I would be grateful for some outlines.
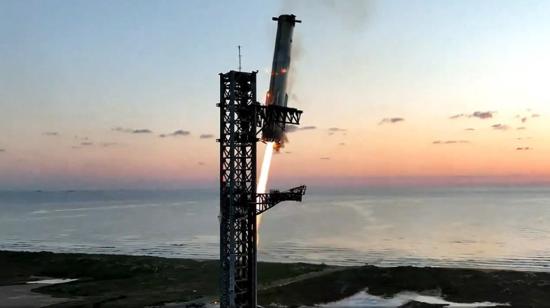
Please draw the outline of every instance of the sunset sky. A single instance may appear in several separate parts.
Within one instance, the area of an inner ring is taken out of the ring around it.
[[[276,27],[270,17],[293,12],[303,21],[295,31],[289,105],[303,109],[302,128],[289,134],[290,143],[273,159],[272,182],[286,186],[304,183],[319,185],[373,185],[390,183],[419,184],[550,182],[550,1],[79,1],[0,1],[0,189],[71,189],[216,187],[218,172],[218,127],[219,73],[238,68],[237,44],[243,47],[243,70],[258,70],[258,95],[262,103],[268,84]]]

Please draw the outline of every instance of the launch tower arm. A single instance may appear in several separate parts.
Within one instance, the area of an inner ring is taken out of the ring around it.
[[[301,202],[306,190],[306,185],[296,187],[292,188],[286,191],[282,191],[274,190],[269,193],[261,193],[257,194],[257,198],[256,209],[257,207],[256,215],[261,214],[274,206],[279,203],[285,201],[294,201]]]
[[[276,105],[268,105],[270,106],[265,106],[260,114],[263,117],[264,123],[275,123],[280,125],[283,124],[292,124],[296,125],[300,124],[300,120],[302,111],[295,108],[284,107]]]
[[[299,125],[302,111],[295,108],[292,108],[275,105],[270,105],[268,106],[259,106],[258,105],[259,109],[257,113],[258,117],[257,122],[259,127],[261,127],[258,133],[263,132],[265,128],[272,127],[280,127],[284,132],[285,124]],[[266,141],[275,141],[273,140],[266,140],[267,138],[262,138]]]

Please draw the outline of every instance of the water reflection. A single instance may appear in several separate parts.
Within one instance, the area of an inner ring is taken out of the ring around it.
[[[259,254],[260,260],[320,262],[337,264],[422,265],[548,270],[550,250],[550,189],[537,187],[476,188],[475,189],[453,188],[388,190],[380,189],[329,192],[310,190],[303,204],[280,204],[265,215],[261,230],[262,238]],[[218,196],[214,191],[136,192],[124,192],[22,193],[0,193],[0,249],[116,253],[202,258],[218,258]]]

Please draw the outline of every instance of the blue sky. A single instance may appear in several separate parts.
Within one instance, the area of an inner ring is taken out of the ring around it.
[[[533,124],[529,135],[494,135],[490,125],[500,123],[512,126],[513,117],[527,110],[544,115],[550,99],[546,84],[550,70],[550,1],[307,1],[0,1],[0,150],[0,188],[66,187],[78,183],[79,188],[113,186],[132,187],[136,182],[162,186],[169,182],[185,185],[199,179],[205,183],[215,183],[217,144],[196,138],[201,134],[218,134],[218,73],[237,68],[237,45],[243,45],[243,70],[259,70],[258,98],[264,100],[272,57],[275,27],[270,17],[283,13],[295,13],[303,22],[296,29],[292,90],[294,106],[304,109],[304,125],[316,126],[317,130],[295,134],[286,150],[294,154],[277,159],[281,178],[292,178],[293,169],[311,160],[310,169],[299,170],[304,177],[319,178],[320,173],[343,178],[369,176],[503,176],[511,174],[534,175],[534,170],[524,171],[512,150],[521,145],[511,142],[519,138],[532,138],[536,152],[530,153],[529,162],[540,164],[550,148],[543,120]],[[483,123],[486,132],[475,137],[464,136],[464,127],[447,120],[451,114],[498,110],[499,119]],[[149,129],[156,135],[180,129],[190,131],[190,136],[174,141],[117,134],[113,127]],[[442,151],[430,148],[432,140],[445,139],[470,139],[472,145]],[[456,153],[469,153],[469,164],[450,166],[446,163],[422,164],[418,161],[444,156],[454,160]],[[74,152],[82,142],[79,138],[98,144],[114,143],[121,147]],[[382,128],[377,123],[387,117],[403,117],[406,122]],[[327,142],[327,129],[344,128],[347,133]],[[509,158],[495,161],[495,154],[510,149]],[[550,174],[550,166],[544,164],[539,176]],[[58,138],[48,138],[44,132],[58,132]],[[415,157],[414,162],[404,163],[406,157]]]

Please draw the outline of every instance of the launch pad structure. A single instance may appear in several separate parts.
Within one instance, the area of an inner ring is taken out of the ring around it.
[[[264,128],[278,126],[283,132],[286,124],[299,125],[302,110],[275,105],[263,106],[256,101],[256,72],[231,71],[220,75],[220,101],[218,105],[220,109],[220,166],[220,242],[221,288],[220,307],[251,307],[256,308],[257,304],[257,216],[282,201],[301,201],[305,192],[306,186],[295,187],[287,191],[272,191],[268,193],[257,193],[257,149],[258,135]]]
[[[257,72],[240,72],[240,46],[239,50],[239,70],[220,74],[220,101],[218,105],[220,109],[220,177],[220,286],[221,290],[220,305],[223,308],[257,307],[257,216],[279,203],[285,201],[302,201],[302,197],[305,193],[306,186],[295,187],[287,191],[272,190],[268,193],[257,193],[257,148],[258,136],[261,132],[261,141],[268,142],[267,146],[282,146],[286,139],[285,128],[287,124],[299,125],[302,110],[287,107],[288,96],[286,89],[294,24],[301,22],[294,15],[283,15],[273,18],[278,23],[269,91],[266,96],[266,104],[262,105],[257,101],[256,90],[256,82]]]

